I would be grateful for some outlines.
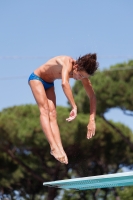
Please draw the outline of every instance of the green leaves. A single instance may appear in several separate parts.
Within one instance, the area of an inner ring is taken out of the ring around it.
[[[39,111],[37,105],[28,105],[16,106],[5,109],[0,113],[0,185],[5,191],[14,190],[18,190],[26,200],[28,199],[27,194],[34,199],[37,194],[39,199],[43,193],[46,199],[51,200],[58,196],[58,192],[56,188],[47,188],[42,185],[43,182],[76,177],[81,177],[98,175],[102,174],[115,173],[122,169],[125,165],[129,169],[133,169],[133,155],[132,151],[133,143],[133,135],[131,130],[127,127],[120,123],[116,123],[106,120],[103,116],[109,109],[118,107],[124,111],[133,111],[133,94],[132,90],[133,82],[133,70],[130,68],[133,67],[133,61],[129,61],[128,63],[118,64],[109,68],[111,69],[97,72],[91,79],[97,98],[96,136],[89,140],[86,138],[87,134],[87,126],[89,119],[89,100],[82,85],[78,80],[73,87],[73,92],[76,103],[78,107],[78,117],[73,121],[68,123],[66,119],[69,115],[70,108],[57,107],[57,117],[62,140],[64,148],[68,156],[69,161],[69,165],[64,165],[55,160],[50,154],[50,150],[49,145],[42,131],[39,120]],[[95,194],[98,194],[104,197],[108,194],[108,198],[114,198],[114,194],[113,190],[101,190],[101,192],[91,191],[81,191],[77,192],[71,191],[63,193],[62,199],[94,199]],[[127,188],[125,193],[118,189],[117,193],[124,198],[132,196],[132,192]]]

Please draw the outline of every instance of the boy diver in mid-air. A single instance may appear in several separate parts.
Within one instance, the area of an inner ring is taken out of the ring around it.
[[[60,136],[60,132],[58,127],[56,115],[56,97],[54,89],[54,80],[58,79],[62,79],[62,87],[65,94],[72,107],[69,117],[66,120],[69,122],[75,119],[77,115],[77,107],[74,100],[71,88],[69,82],[69,78],[73,78],[73,79],[81,81],[85,89],[90,101],[90,116],[89,121],[87,127],[87,138],[89,139],[95,135],[95,126],[96,104],[96,99],[91,83],[89,79],[89,75],[92,75],[97,70],[98,66],[97,58],[96,54],[87,54],[87,55],[80,57],[76,60],[68,56],[58,56],[53,58],[49,60],[44,64],[35,70],[30,76],[28,81],[35,99],[38,105],[40,112],[40,122],[44,133],[50,145],[51,153],[56,159],[62,163],[68,164],[68,159],[66,154],[63,148]]]

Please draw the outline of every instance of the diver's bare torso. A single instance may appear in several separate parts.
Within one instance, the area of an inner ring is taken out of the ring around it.
[[[34,71],[34,73],[40,77],[47,82],[52,82],[57,79],[61,79],[62,77],[62,69],[64,66],[67,67],[67,64],[71,65],[73,68],[73,66],[75,62],[76,61],[72,58],[68,56],[58,56],[56,57],[55,57],[51,59],[41,66]],[[73,74],[72,69],[70,73],[69,72],[69,77],[72,78],[73,78]]]

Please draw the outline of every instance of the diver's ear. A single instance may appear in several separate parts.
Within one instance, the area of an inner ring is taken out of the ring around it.
[[[76,70],[77,70],[78,66],[78,64],[74,64],[73,69]]]

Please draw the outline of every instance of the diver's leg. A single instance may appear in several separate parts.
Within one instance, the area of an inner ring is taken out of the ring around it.
[[[55,141],[55,138],[54,138],[50,123],[49,110],[48,100],[44,88],[43,84],[38,80],[30,80],[29,83],[30,86],[35,99],[38,105],[40,112],[40,121],[42,128],[43,131],[50,145],[51,151],[55,150],[54,151],[54,155],[53,156],[58,160],[63,163],[65,163],[65,159],[64,156],[59,149]]]
[[[56,107],[56,98],[54,90],[54,87],[52,87],[48,89],[47,88],[46,93],[48,101],[49,109],[49,113],[50,123],[54,138],[57,145],[62,153],[65,157],[65,163],[68,163],[68,160],[65,152],[63,148],[61,139],[60,134],[59,128],[57,122]]]

